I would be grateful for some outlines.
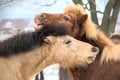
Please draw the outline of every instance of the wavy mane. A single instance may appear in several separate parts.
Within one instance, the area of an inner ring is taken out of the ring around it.
[[[44,38],[51,35],[54,36],[60,36],[67,35],[69,34],[69,30],[64,25],[56,24],[52,25],[54,24],[48,24],[44,25],[41,29],[41,30],[35,32],[23,33],[10,38],[1,42],[0,43],[0,57],[8,57],[12,55],[17,55],[23,53],[27,51],[29,51],[33,49],[38,46],[40,47],[41,45],[45,43],[44,40]]]

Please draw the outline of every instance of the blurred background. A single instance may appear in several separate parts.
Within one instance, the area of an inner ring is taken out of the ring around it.
[[[120,0],[0,0],[0,41],[1,41],[16,34],[18,34],[22,32],[34,31],[34,24],[33,20],[36,14],[44,12],[55,13],[62,13],[65,6],[69,4],[82,4],[89,15],[93,21],[93,22],[97,24],[106,35],[107,36],[108,36],[116,31],[120,30]],[[50,67],[44,70],[45,78],[44,80],[50,80],[53,78],[54,80],[58,80],[58,69],[57,71],[58,66],[54,65],[54,67]],[[48,75],[49,75],[49,77],[45,76]]]

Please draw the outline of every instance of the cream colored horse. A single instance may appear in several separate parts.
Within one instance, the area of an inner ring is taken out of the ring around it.
[[[95,47],[87,43],[79,41],[67,35],[68,34],[64,27],[65,26],[55,25],[46,25],[39,31],[29,33],[25,33],[20,35],[17,35],[4,41],[0,43],[0,80],[31,80],[38,72],[42,70],[49,65],[57,63],[64,67],[71,67],[79,65],[82,67],[83,66],[87,66],[87,64],[89,64],[93,62],[96,56],[99,51],[98,48]]]

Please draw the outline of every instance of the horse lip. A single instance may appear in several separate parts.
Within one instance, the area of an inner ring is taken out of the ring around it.
[[[87,56],[87,60],[86,63],[89,64],[90,64],[95,61],[96,57],[97,56],[89,56],[88,58]]]
[[[89,60],[94,61],[96,58],[96,56],[89,56],[88,58]]]
[[[36,26],[42,25],[43,24],[41,20],[37,18],[34,18],[34,23],[38,25]]]

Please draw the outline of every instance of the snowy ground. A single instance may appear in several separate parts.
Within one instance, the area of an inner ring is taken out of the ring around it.
[[[58,80],[59,79],[58,75],[58,71],[59,65],[52,65],[48,67],[43,70],[44,76],[44,80]],[[33,80],[34,80],[34,79],[33,78]]]

